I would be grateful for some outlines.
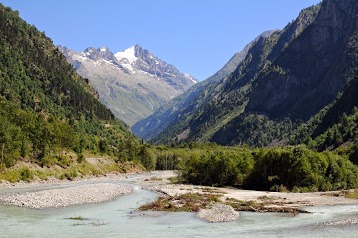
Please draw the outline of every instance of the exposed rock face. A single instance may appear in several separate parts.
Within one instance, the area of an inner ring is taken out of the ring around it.
[[[190,87],[196,83],[196,79],[187,74],[183,74],[173,66],[162,61],[153,55],[148,51],[137,45],[129,48],[121,52],[114,54],[106,47],[101,47],[97,49],[90,47],[83,52],[75,52],[65,47],[58,46],[59,48],[81,76],[88,78],[90,82],[99,94],[101,102],[105,104],[114,114],[115,116],[124,121],[130,126],[139,120],[144,118],[150,115],[163,104],[178,95],[184,92]]]
[[[289,129],[282,130],[282,127],[288,128],[300,125],[318,113],[335,100],[341,101],[339,93],[343,91],[343,95],[350,91],[354,91],[357,84],[351,81],[356,80],[358,64],[357,55],[358,6],[355,1],[350,0],[346,1],[327,0],[318,5],[307,9],[301,12],[299,17],[278,34],[271,37],[265,41],[252,52],[252,59],[246,59],[248,66],[256,61],[261,64],[256,73],[250,76],[250,91],[244,96],[248,103],[243,114],[237,117],[213,136],[212,140],[221,144],[238,144],[242,142],[254,145],[263,146],[278,138],[282,140]],[[321,123],[317,122],[321,132],[333,123],[333,118],[337,118],[344,112],[349,114],[356,104],[351,103],[353,96],[350,100],[346,100],[351,107],[345,106],[345,110],[330,110],[329,122],[324,118]],[[239,87],[229,93],[242,93],[242,81],[247,77],[243,74],[248,67],[238,70],[242,74],[229,80],[233,86]],[[276,124],[277,132],[272,132],[269,140],[260,136],[260,134],[249,133],[245,128],[252,130],[267,130],[261,121],[273,128]],[[259,121],[259,117],[266,118],[255,124],[255,120]]]
[[[287,136],[300,126],[336,100],[340,101],[340,91],[345,95],[353,95],[354,89],[350,88],[358,85],[352,81],[357,80],[358,70],[358,5],[355,0],[323,0],[320,4],[308,8],[302,11],[296,20],[288,24],[283,30],[275,32],[268,37],[262,37],[256,40],[249,48],[245,57],[230,74],[218,80],[207,80],[198,84],[186,93],[175,99],[167,106],[163,107],[150,117],[137,123],[133,128],[136,134],[155,143],[161,143],[182,141],[186,142],[191,141],[203,142],[210,141],[225,145],[231,145],[244,143],[254,146],[264,146],[274,141],[289,141]],[[351,113],[352,108],[358,105],[353,103],[345,96],[345,113]],[[341,111],[331,111],[330,122],[325,124],[325,128],[332,122],[332,118],[339,118]]]
[[[271,117],[280,118],[288,116],[301,119],[306,120],[311,116],[333,100],[337,95],[345,87],[347,75],[343,76],[347,72],[350,65],[350,60],[346,57],[347,47],[353,34],[357,30],[358,18],[357,20],[358,4],[354,1],[338,1],[330,0],[328,1],[323,1],[318,13],[302,12],[296,23],[295,28],[303,28],[304,30],[297,35],[294,40],[281,49],[281,53],[270,66],[266,72],[259,75],[251,94],[248,109],[251,111],[263,112]],[[309,19],[303,24],[305,18]],[[313,15],[315,15],[314,20],[311,20]]]

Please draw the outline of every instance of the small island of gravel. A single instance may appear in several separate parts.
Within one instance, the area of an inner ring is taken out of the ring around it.
[[[36,192],[16,193],[5,194],[0,196],[0,200],[6,204],[18,206],[38,209],[51,208],[63,207],[73,205],[85,204],[92,203],[97,203],[111,200],[117,196],[130,193],[132,191],[132,187],[127,185],[121,185],[109,183],[98,183],[94,184],[82,185],[70,187],[55,189],[44,190]]]
[[[233,221],[238,219],[239,217],[239,212],[234,210],[234,208],[228,205],[217,203],[216,203],[207,209],[202,209],[197,213],[197,217],[205,220],[212,223],[223,222]]]

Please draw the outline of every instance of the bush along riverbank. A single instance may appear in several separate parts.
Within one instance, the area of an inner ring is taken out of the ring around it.
[[[53,184],[53,180],[27,183],[7,184],[5,192],[0,193],[0,200],[6,204],[39,209],[44,208],[53,208],[78,204],[91,203],[95,203],[109,200],[119,195],[128,193],[135,187],[140,187],[161,194],[157,200],[142,206],[140,210],[180,212],[196,212],[198,218],[206,220],[210,222],[218,222],[231,221],[239,218],[239,211],[266,212],[280,212],[289,213],[294,215],[301,212],[306,212],[303,207],[310,206],[318,206],[352,204],[357,204],[358,200],[354,199],[357,193],[353,190],[347,191],[304,193],[287,193],[247,190],[242,190],[234,188],[222,188],[175,183],[172,183],[175,171],[154,171],[132,176],[111,174],[105,177],[93,178],[88,178],[78,181],[63,181],[61,184],[57,179]],[[19,192],[17,188],[28,189],[27,192]],[[38,191],[39,186],[44,185],[43,190]],[[36,191],[31,190],[32,186],[36,186]],[[128,185],[126,181],[131,181],[132,185]],[[49,188],[52,184],[54,188]],[[139,214],[145,214],[143,211]]]
[[[61,181],[70,180],[68,181],[77,180],[83,178],[104,176],[108,174],[119,174],[135,172],[142,172],[146,169],[137,161],[118,162],[115,158],[104,155],[88,155],[80,160],[78,158],[75,154],[67,154],[60,158],[54,157],[50,160],[47,160],[46,163],[39,163],[35,161],[28,160],[18,161],[17,164],[0,172],[0,184],[5,185],[11,183],[28,183],[38,181],[45,182],[49,180],[53,181],[56,180]]]
[[[200,144],[190,143],[177,146],[156,146],[145,144],[140,145],[133,156],[133,160],[123,161],[117,157],[102,155],[88,156],[79,156],[74,153],[46,159],[40,163],[35,161],[29,164],[19,160],[15,166],[3,170],[0,174],[0,180],[7,180],[11,182],[28,181],[38,178],[42,180],[52,177],[71,180],[79,177],[103,175],[110,172],[119,173],[133,171],[156,170],[178,170],[178,180],[183,183],[221,187],[230,186],[238,188],[267,191],[292,192],[308,192],[358,189],[358,166],[351,162],[352,154],[349,147],[334,151],[316,152],[304,146],[290,146],[275,148],[226,147],[213,144]]]
[[[264,148],[252,149],[246,148],[211,150],[200,153],[193,153],[185,159],[181,158],[179,162],[179,179],[185,183],[214,186],[230,186],[247,189],[270,191],[278,191],[307,192],[326,191],[346,189],[354,189],[358,188],[358,166],[354,165],[345,155],[341,155],[335,152],[319,152],[313,151],[303,146],[291,146],[293,147],[273,148]]]

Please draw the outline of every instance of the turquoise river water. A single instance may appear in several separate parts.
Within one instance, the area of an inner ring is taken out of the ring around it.
[[[335,206],[325,207],[307,207],[313,214],[301,214],[294,216],[286,214],[241,212],[239,220],[233,222],[212,224],[196,218],[193,213],[140,212],[135,209],[140,205],[153,200],[157,197],[155,193],[145,190],[134,184],[134,193],[119,197],[112,201],[96,204],[79,205],[62,208],[37,210],[4,205],[0,205],[0,238],[20,238],[24,237],[49,238],[67,238],[74,237],[78,238],[147,237],[275,237],[358,237],[358,225],[354,225],[342,227],[324,227],[319,225],[320,223],[358,217],[358,205]],[[84,221],[65,219],[79,216],[89,219]],[[118,180],[116,183],[125,183]],[[1,190],[1,193],[9,191]],[[32,187],[31,191],[37,190]]]

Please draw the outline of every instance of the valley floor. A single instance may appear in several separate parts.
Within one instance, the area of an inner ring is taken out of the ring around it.
[[[214,194],[219,196],[222,202],[235,202],[248,203],[250,210],[255,211],[256,207],[261,207],[259,211],[281,211],[285,212],[285,208],[295,208],[300,209],[309,206],[341,205],[346,204],[358,204],[358,199],[353,199],[345,198],[340,191],[334,192],[295,193],[288,193],[259,191],[243,190],[232,188],[219,188],[213,187],[171,183],[169,179],[176,176],[174,171],[156,171],[148,173],[117,174],[109,174],[105,176],[84,178],[73,181],[66,181],[55,179],[50,179],[46,181],[36,181],[28,183],[23,182],[15,183],[11,183],[3,181],[0,184],[0,193],[2,196],[0,199],[4,200],[3,192],[12,193],[19,191],[21,195],[21,189],[34,188],[38,191],[45,190],[49,195],[52,187],[62,187],[70,192],[74,189],[70,187],[79,187],[84,186],[83,191],[88,194],[91,190],[85,189],[86,184],[97,184],[101,187],[105,183],[131,182],[133,184],[138,185],[146,189],[170,196],[176,196],[191,193],[197,193],[202,195],[209,194]],[[94,199],[94,201],[99,202],[108,200],[118,195],[129,192],[127,188],[123,193],[119,192],[112,195],[105,199]],[[63,196],[63,206],[74,204],[65,200],[71,198],[71,196]],[[101,196],[106,197],[103,193],[94,193],[90,196]],[[91,199],[88,200],[84,199],[81,203],[94,203]],[[10,202],[7,200],[8,203],[22,206],[21,203]],[[13,199],[19,199],[19,197],[13,196]],[[36,196],[32,195],[33,199],[36,199]],[[82,190],[77,188],[77,192]],[[26,198],[31,200],[31,196]],[[57,207],[50,205],[48,207]],[[55,195],[59,193],[52,193]]]

